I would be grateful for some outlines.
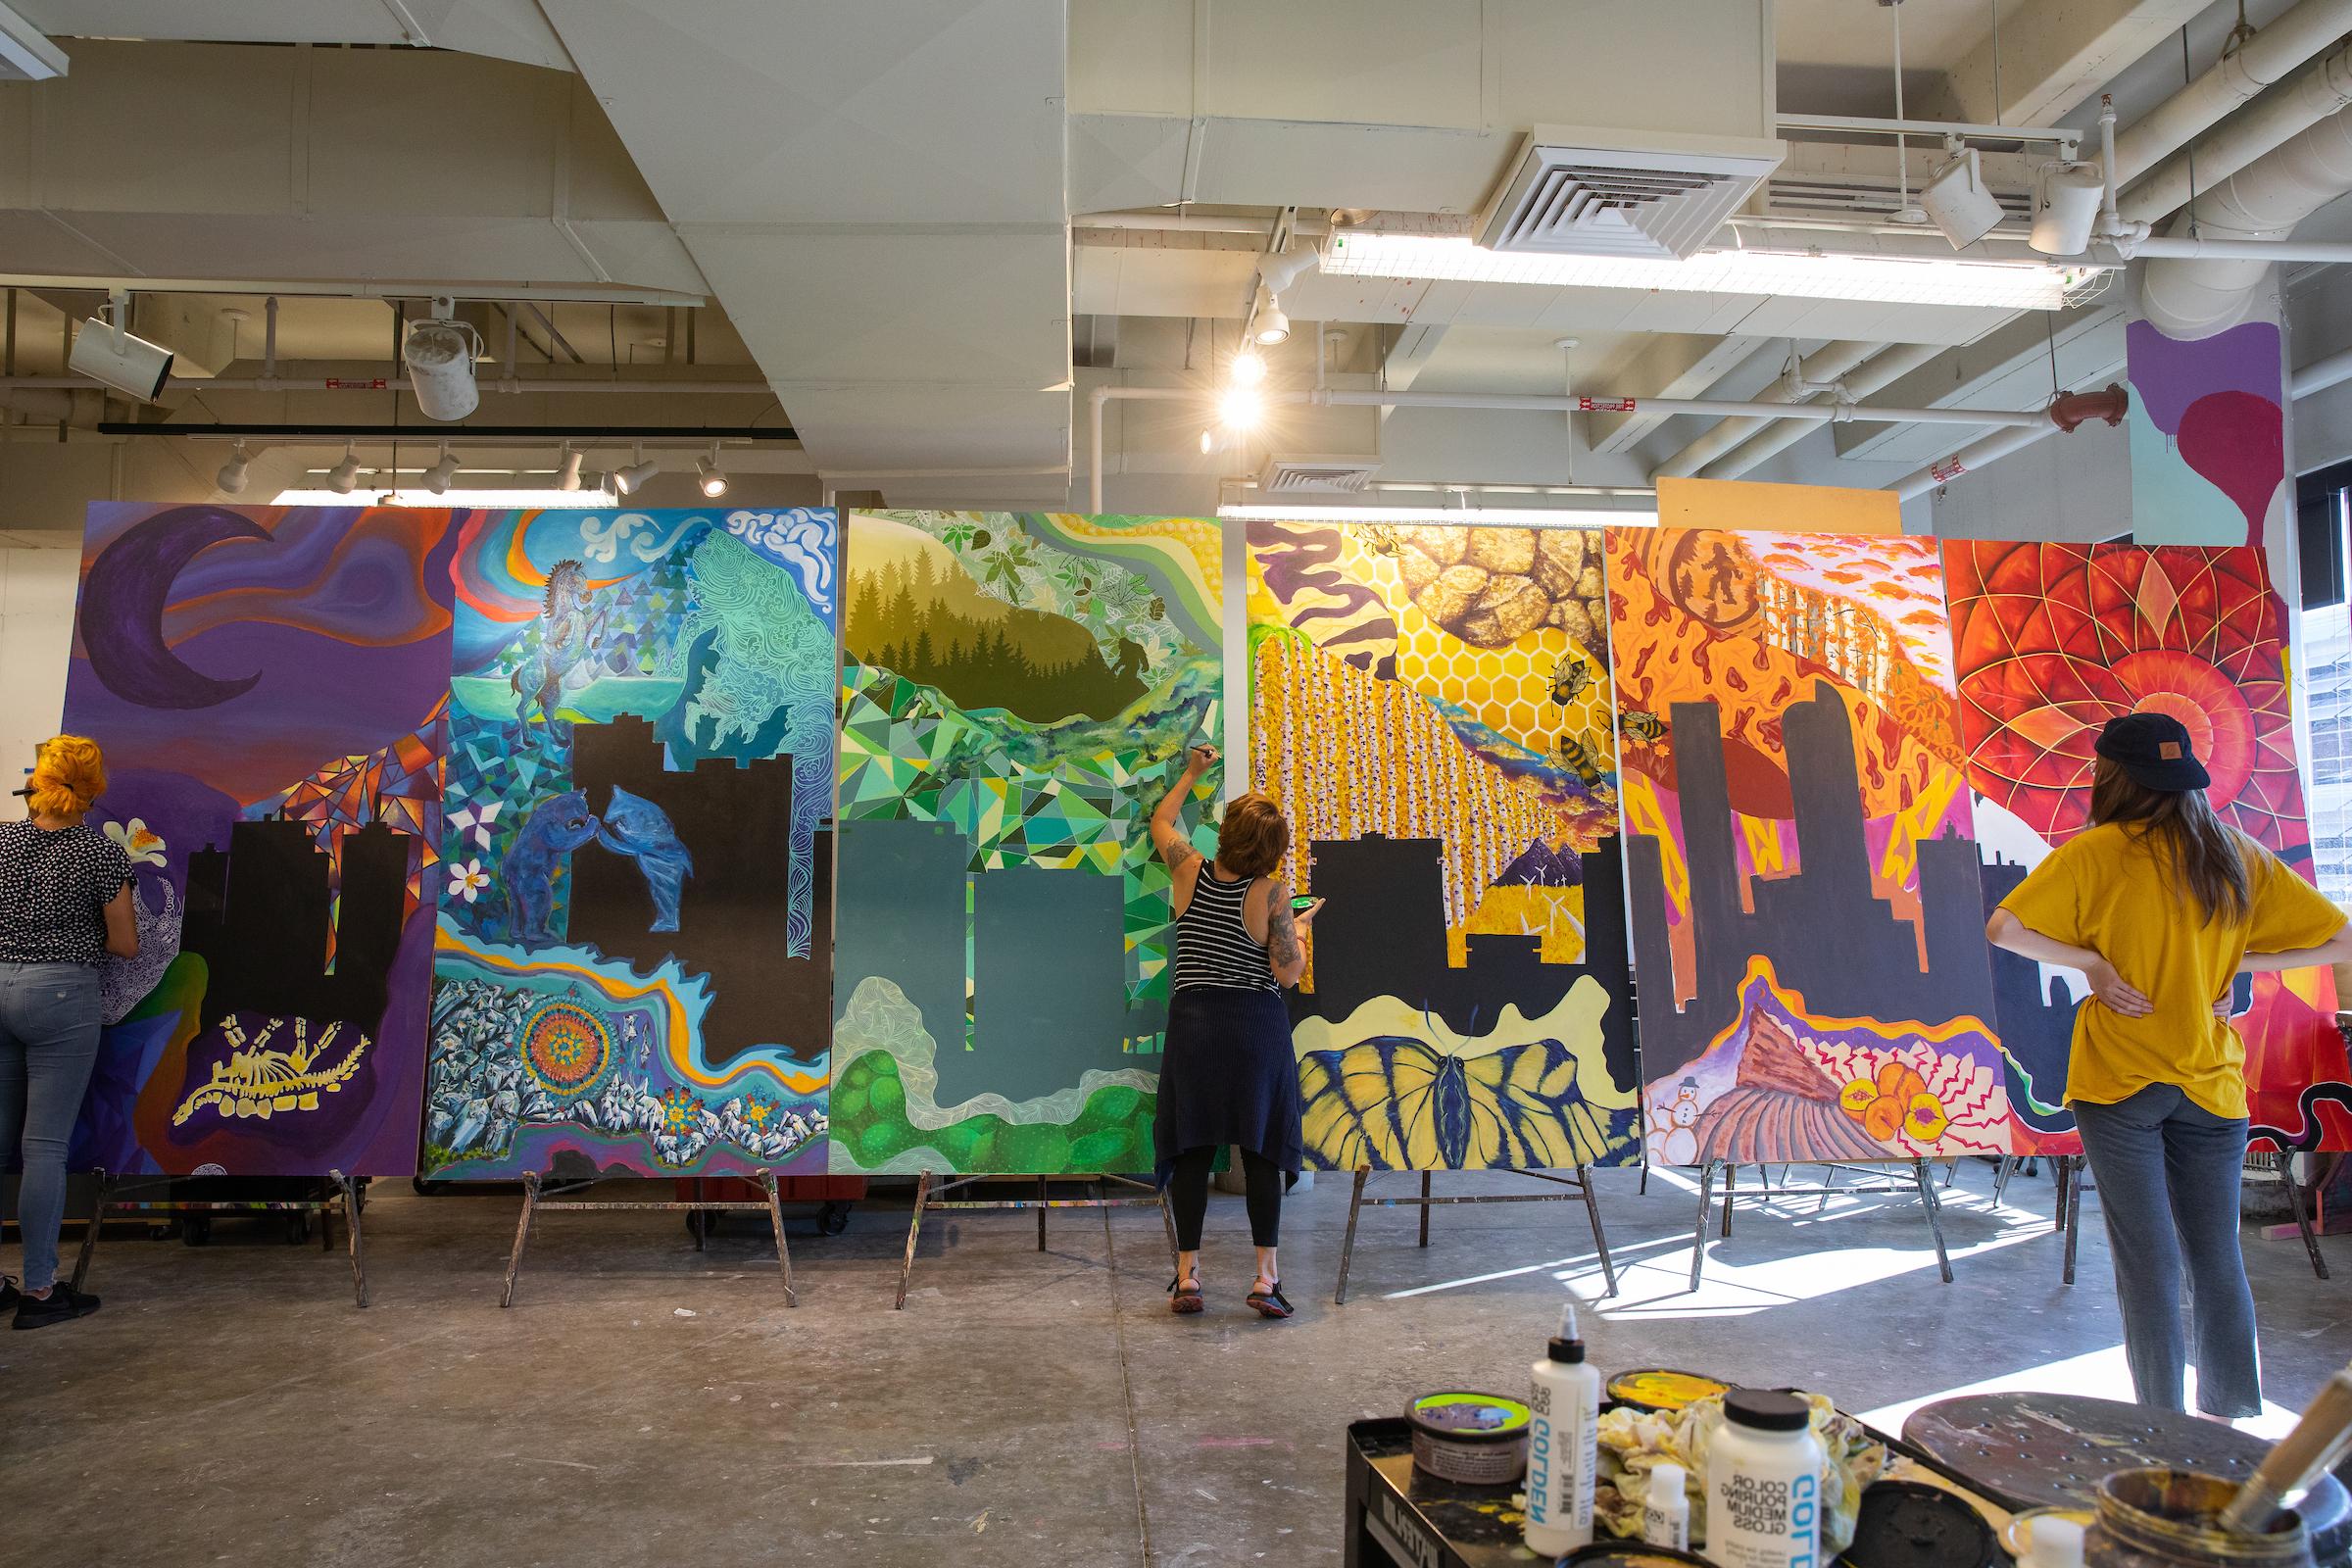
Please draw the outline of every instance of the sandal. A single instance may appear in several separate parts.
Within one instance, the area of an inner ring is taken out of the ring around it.
[[[1271,1319],[1284,1319],[1292,1316],[1295,1309],[1282,1293],[1278,1281],[1272,1281],[1263,1289],[1253,1289],[1246,1298],[1246,1304],[1262,1316]]]
[[[1204,1309],[1204,1299],[1197,1273],[1189,1282],[1180,1276],[1172,1280],[1168,1289],[1171,1296],[1171,1312],[1181,1315],[1199,1314]]]

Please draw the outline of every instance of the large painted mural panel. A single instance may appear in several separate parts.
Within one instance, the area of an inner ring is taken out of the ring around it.
[[[1171,916],[1166,870],[1152,854],[1147,819],[1181,770],[1188,746],[1222,732],[1220,530],[1210,521],[1042,514],[895,512],[850,515],[841,701],[839,922],[830,1162],[836,1172],[1113,1173],[1152,1167],[1152,1123],[1165,1025]],[[1217,796],[1215,775],[1200,783],[1190,816],[1200,823]]]
[[[439,858],[452,615],[450,514],[429,511],[103,504],[90,509],[63,725],[104,747],[111,782],[91,816],[131,855],[142,953],[107,968],[101,1053],[69,1157],[73,1167],[122,1173],[281,1175],[414,1173],[425,1054],[426,995]]]
[[[1286,878],[1328,902],[1311,928],[1308,970],[1292,1002],[1308,1160],[1327,1169],[1558,1168],[1635,1160],[1639,1081],[1631,1023],[1600,531],[1255,522],[1250,530],[1250,635],[1253,705],[1251,780],[1281,803],[1295,829]]]
[[[1997,905],[2048,852],[2086,826],[2096,734],[2108,718],[2135,710],[2163,711],[2185,724],[2213,779],[2208,795],[2223,816],[2309,878],[2312,858],[2291,716],[2285,612],[2259,549],[1955,542],[1944,545],[1964,744],[1985,856],[1984,902]],[[2352,1149],[2352,1098],[2330,976],[2317,970],[2240,978],[2238,1004],[2255,1138],[2288,1149]],[[2089,990],[2082,976],[1994,952],[1997,1009],[2020,1151],[2080,1152],[2063,1097],[2076,1004]]]
[[[1933,1154],[2006,1152],[2012,1141],[1992,998],[1939,565],[1930,542],[1629,528],[1609,533],[1608,581],[1624,773],[1633,945],[1639,973],[1647,1152],[1655,1163],[1911,1159]]]
[[[452,552],[456,599],[446,815],[424,1142],[426,1168],[451,1179],[547,1173],[738,1174],[822,1170],[828,1066],[838,525],[830,509],[787,511],[518,512],[466,514]]]

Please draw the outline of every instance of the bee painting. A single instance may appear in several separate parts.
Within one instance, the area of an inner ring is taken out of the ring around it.
[[[1669,734],[1667,723],[1652,712],[1637,710],[1625,713],[1620,722],[1621,733],[1639,744],[1653,746],[1663,743]]]
[[[1550,677],[1550,703],[1564,707],[1573,702],[1592,685],[1593,676],[1591,664],[1573,655],[1564,655],[1556,662]]]
[[[1393,524],[1365,524],[1363,531],[1371,549],[1377,555],[1393,559],[1400,555],[1403,547]]]
[[[1603,775],[1588,749],[1571,735],[1561,734],[1551,760],[1564,769],[1576,774],[1588,790],[1599,784]]]

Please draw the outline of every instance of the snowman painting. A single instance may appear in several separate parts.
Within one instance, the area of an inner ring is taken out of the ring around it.
[[[1682,1079],[1670,1102],[1652,1104],[1649,1109],[1649,1148],[1653,1163],[1683,1166],[1695,1165],[1698,1161],[1698,1144],[1694,1128],[1700,1112],[1697,1080],[1687,1075]]]

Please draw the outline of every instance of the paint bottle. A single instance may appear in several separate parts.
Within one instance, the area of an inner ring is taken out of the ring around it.
[[[1663,1461],[1649,1471],[1642,1514],[1642,1540],[1647,1544],[1685,1550],[1689,1547],[1690,1516],[1686,1470],[1680,1465]]]
[[[1785,1394],[1735,1388],[1725,1398],[1725,1421],[1709,1441],[1706,1468],[1706,1556],[1722,1568],[1822,1568],[1820,1542],[1824,1449],[1810,1429],[1810,1409],[1804,1400]]]
[[[1525,1534],[1527,1546],[1542,1557],[1555,1557],[1592,1543],[1597,1450],[1597,1423],[1602,1381],[1596,1369],[1587,1363],[1585,1346],[1577,1334],[1575,1307],[1564,1305],[1558,1332],[1549,1342],[1546,1356],[1531,1365],[1531,1408],[1534,1413],[1530,1439]]]

